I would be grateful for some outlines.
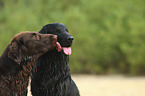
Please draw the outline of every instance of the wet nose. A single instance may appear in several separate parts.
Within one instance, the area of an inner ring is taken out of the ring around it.
[[[74,40],[73,36],[69,36],[68,38],[67,36],[67,40],[71,41]]]

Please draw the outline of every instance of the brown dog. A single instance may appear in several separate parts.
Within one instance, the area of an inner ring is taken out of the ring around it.
[[[27,94],[27,89],[29,78],[30,74],[31,76],[32,69],[35,63],[35,62],[41,55],[57,46],[56,40],[57,42],[57,36],[55,35],[49,34],[42,34],[35,32],[30,32],[26,31],[28,32],[23,32],[19,34],[16,35],[12,40],[10,44],[9,44],[0,58],[0,96],[26,96]]]

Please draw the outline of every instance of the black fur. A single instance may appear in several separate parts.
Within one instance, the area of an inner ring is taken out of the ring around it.
[[[79,93],[78,89],[76,85],[72,79],[70,73],[69,65],[68,64],[68,60],[69,56],[64,53],[63,51],[59,52],[55,49],[52,50],[43,55],[37,60],[35,72],[33,72],[32,77],[31,87],[32,95],[35,96],[80,96]],[[52,23],[54,24],[49,24],[43,27],[40,31],[40,33],[46,34],[54,34],[58,36],[58,41],[61,45],[63,47],[70,47],[72,44],[73,38],[68,32],[68,30],[66,26],[62,24],[58,23]]]

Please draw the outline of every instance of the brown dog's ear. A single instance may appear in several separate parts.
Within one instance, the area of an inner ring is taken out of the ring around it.
[[[19,47],[20,47],[18,43],[16,42],[12,42],[9,47],[8,57],[15,61],[16,63],[20,64],[21,62],[21,57],[22,59],[21,52],[21,51]]]

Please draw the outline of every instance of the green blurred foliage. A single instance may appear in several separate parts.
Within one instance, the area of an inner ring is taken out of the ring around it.
[[[72,73],[82,73],[105,74],[120,74],[141,75],[145,74],[145,58],[144,60],[145,54],[145,0],[105,0],[107,1],[99,0],[41,0],[0,0],[0,55],[2,53],[14,35],[22,31],[39,31],[42,27],[44,25],[51,23],[57,22],[65,24],[69,29],[70,34],[74,36],[74,42],[72,48],[72,54],[70,57],[70,65]]]

